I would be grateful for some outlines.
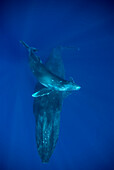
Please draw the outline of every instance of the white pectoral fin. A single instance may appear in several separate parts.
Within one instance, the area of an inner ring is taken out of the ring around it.
[[[47,88],[44,88],[32,94],[32,97],[41,97],[47,95],[48,95],[53,91]]]

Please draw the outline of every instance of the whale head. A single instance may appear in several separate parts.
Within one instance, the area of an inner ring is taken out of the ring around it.
[[[68,91],[72,91],[79,90],[81,87],[75,83],[73,79],[69,81],[66,81],[64,85],[64,86],[67,92]]]
[[[81,87],[74,82],[70,81],[69,81],[67,85],[68,86],[68,90],[71,91],[76,90],[80,90]]]

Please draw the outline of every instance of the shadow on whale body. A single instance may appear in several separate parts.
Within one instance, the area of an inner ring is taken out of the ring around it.
[[[43,163],[47,163],[49,160],[53,152],[57,142],[59,134],[60,120],[60,114],[62,107],[63,99],[70,94],[71,94],[71,90],[61,90],[61,85],[64,87],[64,83],[69,83],[73,84],[74,82],[73,80],[69,81],[65,81],[64,78],[65,78],[64,67],[61,56],[61,49],[60,47],[56,48],[54,48],[51,54],[48,58],[45,64],[46,65],[43,65],[39,57],[38,57],[33,53],[37,50],[34,48],[32,48],[23,42],[21,42],[29,51],[29,64],[32,71],[35,76],[39,82],[36,85],[35,89],[35,93],[39,92],[40,96],[34,96],[33,110],[34,116],[35,114],[36,126],[36,140],[38,152]],[[52,86],[47,87],[47,86],[46,82],[54,86],[54,88],[52,88]],[[57,86],[51,81],[55,79],[55,83],[58,83]],[[77,88],[81,86],[76,86]],[[43,79],[47,79],[46,81]],[[61,84],[59,82],[62,81]],[[58,88],[57,90],[55,86]]]

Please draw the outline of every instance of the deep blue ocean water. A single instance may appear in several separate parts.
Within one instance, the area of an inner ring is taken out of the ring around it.
[[[114,21],[114,5],[112,1],[86,1],[82,0],[72,1],[34,1],[23,1],[0,1],[0,170],[15,170],[22,169],[33,170],[85,170],[110,170],[114,169],[114,123],[113,110],[114,92],[113,87],[114,69],[113,71],[114,63]],[[35,119],[33,113],[33,100],[32,95],[36,81],[30,70],[28,63],[28,53],[19,42],[21,39],[30,45],[39,49],[39,55],[44,62],[50,54],[51,50],[59,45],[64,46],[69,46],[76,47],[73,49],[68,49],[63,51],[62,56],[65,68],[66,79],[73,78],[82,88],[78,91],[73,93],[64,100],[61,115],[59,139],[53,154],[48,164],[42,164],[39,156],[37,150],[35,138]]]

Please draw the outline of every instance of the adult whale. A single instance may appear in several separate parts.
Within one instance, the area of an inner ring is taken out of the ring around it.
[[[79,90],[81,87],[76,84],[73,80],[73,79],[70,81],[65,80],[58,76],[54,74],[43,65],[39,57],[34,54],[35,51],[37,51],[37,49],[32,47],[30,47],[23,41],[20,42],[28,49],[29,53],[29,60],[30,66],[34,75],[35,75],[37,79],[42,85],[46,87],[46,88],[43,89],[36,92],[31,96],[36,97],[40,97],[45,95],[49,95],[51,92],[56,91],[66,91],[70,92],[75,90]]]
[[[72,92],[68,91],[61,91],[53,90],[49,93],[49,89],[44,86],[38,82],[35,88],[35,91],[40,91],[40,97],[36,97],[34,98],[33,111],[35,117],[36,123],[36,140],[38,152],[42,161],[44,163],[48,162],[53,152],[57,142],[59,134],[60,120],[60,113],[62,108],[62,104],[65,97],[69,95]],[[64,67],[61,56],[61,49],[59,46],[58,48],[54,48],[51,54],[44,65],[45,70],[46,69],[56,76],[59,77],[63,80],[65,79]],[[39,74],[38,68],[39,69],[42,67],[39,67],[41,62],[40,58],[33,53],[37,50],[34,48],[30,49],[28,45],[23,42],[22,42],[25,47],[29,49],[29,64],[32,71],[34,75],[38,78]],[[46,94],[46,88],[47,90],[48,95],[46,95],[45,96],[43,92],[45,91],[45,95]]]
[[[35,116],[36,122],[36,140],[38,152],[43,163],[47,163],[50,159],[53,152],[56,146],[58,139],[59,135],[60,123],[60,115],[62,108],[62,104],[65,96],[66,97],[68,94],[68,92],[56,91],[54,91],[47,95],[40,97],[35,97],[34,100],[33,108],[33,112]],[[51,72],[64,79],[65,77],[64,65],[63,64],[61,54],[61,49],[57,47],[58,48],[54,48],[51,53],[48,57],[45,63],[44,63],[46,68],[51,71]],[[36,91],[42,90],[45,87],[38,82],[35,88],[35,92]]]

